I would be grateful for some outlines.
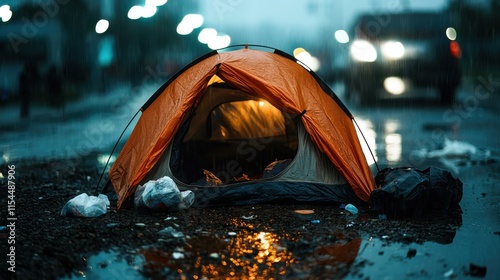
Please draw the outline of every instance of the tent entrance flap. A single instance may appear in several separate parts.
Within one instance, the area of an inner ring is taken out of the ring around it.
[[[284,160],[290,161],[295,157],[298,140],[296,123],[291,116],[279,110],[266,101],[245,92],[225,86],[213,86],[208,88],[196,109],[194,116],[184,121],[178,133],[184,133],[176,136],[173,151],[170,162],[170,167],[175,178],[188,185],[207,185],[207,176],[214,176],[221,181],[216,184],[226,184],[237,182],[261,179],[267,166],[275,161]]]

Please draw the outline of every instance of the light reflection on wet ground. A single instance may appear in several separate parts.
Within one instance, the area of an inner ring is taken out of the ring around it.
[[[307,279],[325,276],[336,279],[347,274],[358,253],[362,240],[359,236],[347,236],[342,233],[335,234],[333,242],[316,246],[311,246],[305,241],[286,233],[278,233],[270,231],[254,231],[254,225],[250,222],[233,220],[238,228],[244,228],[238,232],[229,232],[223,236],[214,236],[202,231],[196,236],[186,236],[184,244],[172,250],[163,250],[161,243],[141,248],[135,251],[121,252],[114,250],[100,253],[91,257],[87,261],[87,269],[80,271],[72,279],[88,278],[93,279],[243,279]],[[309,219],[303,219],[304,224],[310,223]],[[354,215],[350,221],[354,221]]]

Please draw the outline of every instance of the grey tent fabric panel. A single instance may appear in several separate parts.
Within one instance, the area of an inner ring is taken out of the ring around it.
[[[310,138],[301,121],[297,121],[299,144],[298,151],[292,162],[284,172],[275,180],[284,181],[292,181],[315,182],[327,184],[345,184],[346,182],[345,178],[340,174],[331,162],[315,145]]]
[[[141,182],[140,185],[142,185],[151,180],[156,180],[164,176],[167,176],[173,179],[176,184],[180,187],[181,182],[178,181],[173,175],[170,169],[170,159],[172,151],[172,145],[170,145],[162,155],[160,159],[156,165],[144,178]]]
[[[301,203],[350,203],[358,205],[367,204],[356,196],[351,187],[347,184],[339,184],[335,185],[312,183],[288,182],[264,181],[221,187],[201,187],[194,190],[196,199],[193,205],[195,207],[234,205],[248,205],[264,203],[303,202]]]

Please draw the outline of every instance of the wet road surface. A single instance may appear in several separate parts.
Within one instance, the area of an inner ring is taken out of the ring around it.
[[[374,153],[379,168],[403,166],[423,167],[436,166],[452,171],[464,184],[464,193],[461,203],[461,225],[454,227],[452,236],[444,241],[402,242],[393,236],[400,233],[395,229],[388,229],[388,233],[372,236],[361,229],[371,219],[363,215],[350,216],[348,220],[340,220],[342,229],[354,222],[360,233],[352,238],[337,238],[344,241],[333,246],[315,249],[313,261],[306,257],[292,254],[295,237],[282,232],[266,230],[256,232],[243,229],[255,227],[256,219],[243,220],[242,215],[234,216],[240,220],[234,229],[227,229],[227,236],[209,237],[198,237],[189,241],[192,247],[198,246],[208,258],[214,261],[206,263],[207,274],[218,270],[213,263],[222,263],[222,246],[230,259],[223,262],[236,262],[236,266],[246,267],[241,275],[251,275],[256,271],[269,269],[274,275],[284,275],[279,272],[301,263],[312,266],[333,257],[332,262],[344,267],[343,279],[406,279],[410,278],[431,279],[496,279],[500,277],[497,256],[500,245],[500,193],[500,138],[497,131],[499,117],[497,89],[490,86],[490,95],[475,91],[480,82],[473,79],[459,91],[458,103],[453,107],[437,106],[437,99],[430,98],[401,100],[371,107],[353,107],[352,111]],[[84,156],[97,153],[96,159],[105,160],[112,146],[135,111],[148,96],[133,98],[133,105],[119,101],[111,110],[95,108],[85,109],[66,118],[56,114],[50,121],[40,121],[1,123],[4,131],[0,136],[3,162],[11,162],[35,155],[42,158],[53,157]],[[143,248],[138,249],[148,251],[144,254],[131,254],[124,256],[117,252],[110,252],[89,256],[87,269],[79,274],[89,278],[110,278],[133,279],[145,277],[143,271],[160,263],[185,258],[187,248],[181,248],[173,252],[156,252]],[[456,141],[458,149],[474,146],[475,153],[432,153],[445,149],[447,141]],[[284,213],[285,218],[310,229],[318,226],[313,218],[303,219],[290,213]],[[299,269],[300,273],[287,278],[308,279],[307,273]],[[237,258],[238,254],[244,254],[248,249],[252,258]],[[328,265],[321,265],[327,269],[318,276],[329,276]],[[116,93],[112,101],[128,93]],[[219,248],[207,249],[208,243]],[[372,164],[372,170],[376,173],[376,167]]]

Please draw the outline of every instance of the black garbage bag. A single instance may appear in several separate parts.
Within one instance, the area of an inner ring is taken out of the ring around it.
[[[421,170],[414,168],[385,168],[378,173],[375,178],[376,184],[380,187],[371,192],[370,201],[372,213],[376,215],[385,215],[389,218],[395,219],[402,218],[423,218],[435,214],[444,212],[451,208],[458,207],[463,195],[463,184],[458,178],[454,178],[450,172],[436,167],[431,167]]]

